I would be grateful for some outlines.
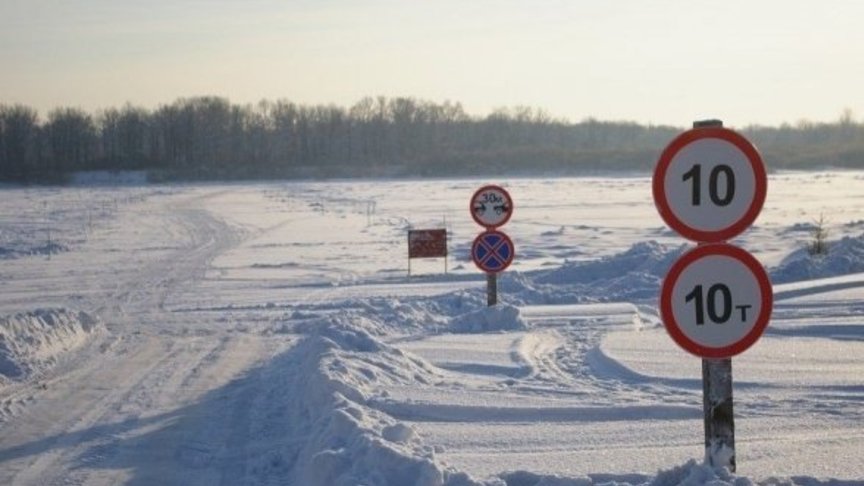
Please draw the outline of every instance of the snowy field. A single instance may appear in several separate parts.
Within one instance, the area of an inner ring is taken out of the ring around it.
[[[734,361],[737,475],[703,467],[701,362],[675,346],[658,320],[657,296],[664,271],[690,245],[666,228],[653,207],[648,177],[478,180],[315,182],[0,189],[0,484],[21,485],[574,486],[611,485],[864,485],[864,172],[823,172],[772,174],[765,208],[754,226],[734,242],[754,253],[767,267],[775,284],[775,314],[763,339]],[[468,259],[469,245],[479,230],[467,211],[471,193],[486,182],[503,183],[515,200],[514,218],[502,229],[515,241],[517,260],[499,280],[499,306],[486,308],[485,278]],[[451,257],[444,259],[414,260],[408,277],[407,229],[448,228]],[[814,260],[803,251],[821,214],[828,221],[830,255]]]

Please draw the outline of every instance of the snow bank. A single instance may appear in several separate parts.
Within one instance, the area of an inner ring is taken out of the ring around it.
[[[281,391],[271,399],[279,404],[264,423],[270,428],[278,417],[290,428],[291,441],[262,455],[256,468],[261,481],[273,477],[288,478],[288,483],[310,486],[349,486],[361,485],[402,486],[596,486],[604,485],[627,486],[812,486],[826,484],[812,478],[784,479],[773,478],[757,483],[722,469],[716,470],[695,460],[652,476],[636,474],[623,475],[601,474],[578,477],[565,477],[517,471],[479,480],[449,467],[437,458],[435,448],[427,444],[412,425],[395,418],[376,406],[387,399],[386,386],[396,384],[406,386],[430,385],[447,379],[439,370],[424,360],[388,345],[365,329],[377,330],[384,325],[346,311],[323,318],[309,328],[305,339],[291,350],[291,361],[278,367],[285,371],[286,383],[274,383],[273,389]],[[472,329],[478,319],[515,326],[522,322],[515,308],[510,305],[466,313],[453,319]]]
[[[503,275],[499,284],[499,291],[506,296],[507,301],[517,304],[561,304],[656,299],[663,277],[676,259],[687,250],[688,245],[666,246],[652,240],[635,244],[625,252],[591,261],[568,262],[557,268],[532,274],[521,274],[517,272],[509,272]]]
[[[861,486],[861,481],[846,481],[831,479],[821,480],[810,477],[778,478],[774,477],[759,481],[754,481],[745,477],[734,475],[724,468],[715,469],[693,459],[683,465],[667,470],[660,471],[653,477],[640,477],[636,475],[617,476],[612,474],[597,474],[586,477],[572,478],[550,475],[543,475],[522,471],[503,474],[502,478],[508,486]]]
[[[454,317],[451,321],[449,328],[450,332],[463,333],[477,333],[499,331],[527,330],[528,326],[521,317],[519,308],[511,305],[500,304],[493,306],[489,306]]]
[[[63,244],[55,242],[48,242],[40,245],[39,244],[28,247],[6,247],[0,246],[0,259],[13,259],[27,256],[42,255],[50,255],[57,254],[69,251],[69,247]]]
[[[845,237],[840,240],[828,242],[828,255],[810,255],[806,249],[802,248],[790,254],[775,268],[770,272],[772,282],[776,284],[836,276],[846,274],[864,272],[864,234],[854,237]]]
[[[737,477],[724,468],[718,469],[699,463],[693,460],[682,466],[668,470],[659,472],[646,486],[699,486],[703,485],[710,486],[753,486],[754,483],[748,479],[741,477]]]
[[[291,484],[302,484],[308,486],[353,486],[361,484],[392,486],[410,485],[425,486],[506,486],[500,481],[476,482],[465,474],[450,470],[435,459],[435,449],[423,443],[414,428],[376,409],[369,404],[384,385],[396,383],[407,384],[440,380],[439,372],[426,362],[387,345],[364,329],[379,327],[351,313],[341,313],[319,321],[306,338],[292,350],[292,361],[288,366],[291,372],[291,382],[280,388],[286,394],[278,400],[287,403],[287,421],[296,440],[281,452],[262,459],[261,469],[281,469]]]
[[[21,380],[52,367],[62,355],[83,345],[100,325],[94,317],[84,312],[61,309],[44,309],[0,317],[0,377],[13,380]]]
[[[673,263],[693,245],[667,246],[651,240],[637,243],[622,253],[590,261],[569,262],[555,269],[533,273],[508,272],[501,276],[499,283],[499,291],[508,302],[519,305],[527,305],[621,301],[656,301],[663,278]],[[864,272],[864,234],[854,237],[847,237],[828,243],[828,254],[812,256],[803,248],[791,253],[776,267],[770,271],[772,283],[778,284]]]
[[[642,274],[658,277],[662,277],[677,258],[687,249],[687,245],[682,245],[672,248],[654,241],[649,241],[636,243],[625,252],[592,261],[574,262],[567,263],[558,269],[549,272],[536,280],[540,283],[569,284],[581,283],[585,284],[609,279],[615,275]]]

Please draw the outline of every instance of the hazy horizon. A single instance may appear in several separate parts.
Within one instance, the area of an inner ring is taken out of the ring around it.
[[[856,24],[864,12],[864,4],[845,1],[823,5],[794,1],[699,3],[677,1],[651,2],[552,1],[402,2],[391,0],[352,2],[344,0],[280,2],[273,0],[253,0],[248,2],[156,0],[145,5],[97,0],[60,4],[44,1],[0,0],[0,63],[7,67],[0,75],[0,103],[20,103],[37,109],[43,116],[53,108],[72,106],[92,112],[129,103],[151,109],[183,97],[220,96],[240,104],[284,98],[298,103],[349,106],[365,96],[410,97],[438,102],[460,102],[471,115],[485,115],[500,107],[531,106],[575,123],[586,118],[679,126],[704,118],[721,118],[731,126],[794,124],[802,120],[834,122],[846,111],[859,121],[864,108],[860,85],[864,77],[864,33]]]

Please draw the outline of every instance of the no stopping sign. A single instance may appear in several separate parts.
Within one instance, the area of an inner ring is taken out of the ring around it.
[[[502,232],[495,230],[487,230],[476,237],[472,245],[471,252],[472,259],[477,266],[482,270],[488,273],[493,274],[501,272],[507,268],[512,262],[515,256],[515,248],[513,243],[509,236]]]
[[[662,319],[668,333],[676,343],[689,352],[703,358],[729,358],[746,350],[760,338],[769,322],[773,304],[773,293],[770,281],[763,267],[751,254],[740,248],[726,244],[709,244],[700,246],[686,253],[673,264],[663,282],[660,301]]]

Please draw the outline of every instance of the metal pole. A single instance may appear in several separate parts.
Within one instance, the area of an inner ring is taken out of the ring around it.
[[[497,273],[487,273],[487,306],[493,306],[497,304]]]
[[[444,239],[445,247],[445,251],[444,256],[445,260],[444,265],[445,263],[445,276],[448,272],[448,258],[449,250],[448,252],[449,246],[449,234],[447,231],[446,213],[443,216],[443,225],[445,237]]]
[[[732,384],[733,380],[731,358],[725,359],[702,359],[702,366],[704,427],[705,431],[705,462],[712,467],[726,467],[732,472],[736,471],[734,414]],[[693,123],[693,128],[714,127],[723,127],[722,120],[700,120]]]
[[[721,359],[715,360],[703,359],[702,363],[703,379],[703,404],[705,431],[705,462],[712,467],[726,467],[732,472],[736,472],[734,420],[732,385],[732,359]]]

